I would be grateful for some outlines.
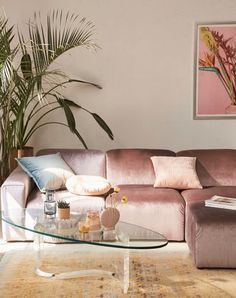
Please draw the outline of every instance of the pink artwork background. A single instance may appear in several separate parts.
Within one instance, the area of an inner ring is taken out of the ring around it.
[[[197,116],[219,115],[230,116],[225,113],[225,108],[230,105],[230,100],[228,95],[217,75],[213,72],[207,71],[203,71],[199,70],[199,58],[204,58],[204,52],[209,52],[209,51],[201,40],[198,32],[198,44],[197,67],[197,97],[196,106]],[[232,43],[235,47],[236,43],[236,25],[212,26],[206,25],[207,27],[224,35],[224,38],[231,38],[233,39],[228,43]],[[218,67],[216,60],[215,66]]]

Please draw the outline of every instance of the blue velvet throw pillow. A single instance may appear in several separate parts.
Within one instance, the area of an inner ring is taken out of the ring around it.
[[[42,193],[47,190],[55,190],[65,188],[66,180],[74,174],[71,168],[67,164],[61,156],[59,152],[55,154],[45,155],[33,157],[28,157],[16,158],[17,162],[28,175],[31,176]]]

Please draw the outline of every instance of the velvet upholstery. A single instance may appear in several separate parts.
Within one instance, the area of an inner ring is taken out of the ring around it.
[[[121,186],[121,193],[129,197],[128,205],[120,205],[121,219],[133,223],[150,228],[162,233],[170,240],[184,241],[184,230],[185,230],[186,240],[196,260],[203,260],[204,255],[199,259],[199,254],[208,253],[209,245],[206,241],[208,232],[214,234],[216,238],[215,245],[222,246],[228,258],[231,252],[229,247],[226,251],[224,236],[217,236],[217,231],[209,230],[215,225],[220,230],[227,234],[227,225],[233,232],[236,226],[232,222],[228,223],[223,216],[221,228],[219,220],[215,224],[213,219],[213,225],[201,223],[201,210],[194,206],[203,205],[203,201],[216,194],[236,197],[236,150],[220,149],[178,151],[177,156],[190,156],[197,157],[197,174],[204,188],[185,190],[181,192],[174,189],[154,188],[155,176],[153,167],[150,157],[155,156],[175,156],[175,153],[169,150],[147,149],[119,149],[111,150],[106,153],[96,150],[72,149],[47,149],[39,152],[38,155],[60,152],[63,158],[77,175],[95,175],[105,177],[113,184]],[[2,186],[1,199],[2,209],[13,208],[18,208],[20,213],[26,204],[28,211],[38,207],[43,209],[43,197],[35,186],[32,180],[19,167],[9,176]],[[93,197],[77,196],[65,191],[60,191],[56,193],[57,198],[65,199],[71,202],[72,211],[84,212],[90,209],[101,210],[105,200],[99,196]],[[15,229],[3,223],[4,240],[22,240],[29,239],[27,235],[22,235],[22,230]],[[221,263],[216,266],[235,266],[234,260],[232,263]],[[204,208],[204,212],[214,212],[221,218],[220,211],[215,211]],[[196,262],[197,266],[210,265],[204,261],[203,263]],[[234,240],[228,239],[228,245],[234,244]],[[234,239],[229,230],[228,235]],[[217,264],[212,261],[212,267]],[[202,232],[202,225],[206,230]],[[218,260],[219,254],[214,256]],[[231,256],[235,256],[233,251]]]
[[[31,192],[35,186],[33,180],[18,166],[10,175],[2,185],[1,188],[1,209],[2,211],[10,209],[18,209],[19,211],[26,206],[28,196]],[[2,231],[3,239],[8,240],[21,240],[25,239],[25,232],[21,229],[17,229],[10,225],[2,221]]]
[[[41,150],[36,154],[38,155],[42,155],[51,154],[55,153],[60,152],[62,157],[76,175],[92,175],[105,177],[105,155],[102,151],[96,150],[74,149],[43,149],[45,150]]]
[[[128,184],[142,184],[153,185],[155,181],[155,175],[153,166],[150,158],[153,156],[175,156],[175,153],[169,150],[142,149],[114,149],[116,150],[111,150],[106,153],[107,174],[107,178],[111,184],[115,185]]]
[[[188,226],[189,233],[187,242],[194,259],[195,265],[199,268],[236,268],[236,218],[235,210],[229,210],[217,208],[204,207],[204,201],[192,203],[189,207]]]
[[[119,208],[121,216],[121,220],[151,229],[164,235],[170,240],[183,241],[184,237],[184,217],[185,203],[179,192],[173,189],[155,188],[151,185],[119,185],[121,190],[118,196],[127,195],[129,200],[127,204],[120,204]]]
[[[197,157],[197,161],[196,166],[197,173],[202,186],[236,186],[236,150],[226,149],[203,149],[201,150],[188,150],[177,152],[176,156],[188,156]]]
[[[217,187],[209,187],[201,190],[199,189],[186,190],[181,192],[182,197],[185,201],[186,206],[185,213],[185,238],[187,242],[192,237],[191,235],[191,231],[189,225],[189,209],[191,205],[199,202],[203,202],[207,199],[210,199],[212,196],[217,195],[231,197],[236,197],[236,186],[219,186]]]

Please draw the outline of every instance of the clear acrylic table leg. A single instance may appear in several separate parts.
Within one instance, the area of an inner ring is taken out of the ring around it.
[[[124,249],[123,256],[123,267],[124,265],[123,272],[123,288],[124,294],[127,294],[129,286],[129,266],[130,254],[129,249]]]
[[[48,278],[61,279],[67,279],[79,277],[94,276],[103,275],[111,277],[115,277],[116,276],[115,272],[103,270],[95,269],[88,269],[61,273],[47,272],[43,270],[40,269],[41,265],[42,256],[44,252],[44,238],[41,234],[36,234],[35,237],[36,260],[36,266],[35,270],[36,274],[42,277]]]
[[[44,236],[40,234],[36,233],[35,236],[36,261],[36,266],[35,270],[36,274],[42,277],[48,278],[61,279],[66,279],[79,277],[94,276],[98,276],[100,275],[112,277],[119,278],[119,274],[114,271],[110,271],[97,269],[89,269],[74,271],[58,273],[52,272],[48,272],[41,269],[42,265],[42,259],[45,251]],[[122,253],[122,257],[121,268],[117,271],[121,270],[121,282],[124,294],[128,293],[129,283],[129,265],[130,253],[129,249],[119,248],[110,248],[100,247],[101,250],[107,250],[108,254],[118,253],[118,254]],[[124,234],[118,233],[118,240],[124,243],[128,244],[129,240]],[[93,249],[90,244],[89,246],[92,250]],[[98,250],[98,248],[94,248],[94,250]],[[112,262],[112,256],[111,258],[111,264]],[[59,245],[61,244],[56,244]]]
[[[41,265],[42,256],[44,248],[44,243],[43,238],[45,238],[41,235],[36,233],[35,235],[34,242],[36,254],[35,270],[36,274],[42,277],[51,278],[56,275],[54,273],[46,272],[40,269]]]

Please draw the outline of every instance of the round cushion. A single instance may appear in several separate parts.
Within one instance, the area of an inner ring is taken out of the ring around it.
[[[66,187],[68,191],[74,194],[81,195],[86,195],[90,196],[97,195],[102,195],[106,193],[110,190],[111,186],[111,184],[105,178],[100,176],[80,175],[74,175],[67,179],[66,183]]]

